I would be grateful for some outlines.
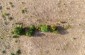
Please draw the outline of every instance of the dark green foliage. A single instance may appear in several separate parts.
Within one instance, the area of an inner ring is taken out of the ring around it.
[[[12,33],[14,34],[13,38],[18,38],[20,34],[21,35],[32,36],[34,35],[36,31],[47,32],[59,33],[63,32],[61,31],[65,29],[64,28],[60,26],[52,25],[40,25],[36,26],[32,25],[28,27],[24,27],[23,29],[22,25],[18,25],[18,27],[17,25]]]
[[[20,26],[15,27],[13,33],[13,34],[18,35],[23,35],[24,31],[23,32],[23,28],[20,24]]]
[[[27,29],[29,29],[26,33],[27,36],[31,36],[34,35],[36,29],[34,25],[31,26]]]

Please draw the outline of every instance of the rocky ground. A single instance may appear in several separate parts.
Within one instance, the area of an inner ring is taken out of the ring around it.
[[[85,55],[85,0],[0,0],[0,55],[14,55],[12,54],[19,55]],[[44,24],[48,24],[53,25],[53,24],[62,26],[67,27],[65,26],[69,26],[71,27],[61,33],[57,34],[53,33],[36,33],[35,36],[31,37],[27,36],[21,36],[18,38],[13,38],[11,32],[11,31],[15,25],[17,23],[23,23],[24,26],[28,26],[34,24],[32,25]]]

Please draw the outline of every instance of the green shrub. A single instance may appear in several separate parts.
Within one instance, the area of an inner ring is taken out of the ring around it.
[[[57,27],[55,25],[51,25],[50,28],[51,32],[53,32],[57,31]]]
[[[27,36],[31,36],[34,35],[36,29],[34,25],[33,25],[29,27],[27,32],[26,33]]]
[[[15,27],[13,32],[12,33],[14,34],[13,38],[18,38],[20,34],[21,35],[33,36],[35,33],[35,31],[46,32],[52,32],[57,33],[59,28],[57,26],[53,25],[42,25],[36,26],[32,25],[28,27],[24,27],[23,29],[22,25],[19,25]]]
[[[19,26],[16,26],[13,31],[12,33],[16,35],[22,35],[24,33],[23,28],[20,24]]]
[[[48,25],[41,25],[40,27],[40,31],[43,32],[49,32],[50,31]]]

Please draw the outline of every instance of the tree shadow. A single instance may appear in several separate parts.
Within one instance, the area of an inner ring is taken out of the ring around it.
[[[59,34],[64,35],[68,33],[66,29],[65,28],[61,26],[57,26],[57,30]]]
[[[36,37],[40,37],[45,36],[45,34],[38,31],[36,31],[34,36]]]

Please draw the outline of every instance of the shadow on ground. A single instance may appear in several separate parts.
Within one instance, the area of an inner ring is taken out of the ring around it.
[[[38,31],[38,32],[35,33],[34,37],[40,37],[45,36],[45,34]]]
[[[65,28],[61,26],[58,26],[56,27],[57,29],[58,34],[64,35],[69,33],[68,32]],[[40,37],[45,36],[45,34],[38,31],[37,33],[37,30],[34,37]]]
[[[62,35],[68,34],[67,30],[63,27],[61,26],[57,26],[58,33]]]

